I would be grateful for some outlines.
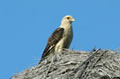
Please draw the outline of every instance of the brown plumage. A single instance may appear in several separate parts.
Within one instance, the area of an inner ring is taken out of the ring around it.
[[[64,29],[62,28],[57,28],[52,34],[50,38],[49,36],[48,42],[44,51],[43,50],[42,59],[45,59],[43,58],[50,54],[50,50],[52,53],[52,49],[54,51],[55,46],[58,42],[63,36],[63,33]]]

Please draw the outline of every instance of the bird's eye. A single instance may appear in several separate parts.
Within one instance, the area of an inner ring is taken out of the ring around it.
[[[70,19],[70,17],[67,17],[67,19]]]

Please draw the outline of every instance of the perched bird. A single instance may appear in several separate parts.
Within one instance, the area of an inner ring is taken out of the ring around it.
[[[63,50],[63,48],[69,48],[70,45],[73,37],[72,22],[75,21],[73,17],[69,15],[66,16],[62,18],[64,19],[62,19],[60,27],[55,30],[49,38],[47,43],[46,47],[43,52],[42,57],[39,63],[40,65],[40,63],[44,58],[48,57],[48,56],[53,54],[53,56],[56,52],[61,53]]]

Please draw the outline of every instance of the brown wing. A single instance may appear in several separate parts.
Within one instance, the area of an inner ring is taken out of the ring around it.
[[[49,51],[55,47],[55,46],[59,41],[62,37],[63,35],[64,29],[62,28],[57,28],[52,34],[50,38],[49,36],[48,42],[44,51],[43,50],[42,59],[47,56],[50,52]]]

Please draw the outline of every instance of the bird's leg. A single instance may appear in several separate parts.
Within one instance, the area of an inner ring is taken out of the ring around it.
[[[59,46],[57,50],[56,49],[55,54],[58,60],[62,59],[61,58],[61,56],[59,55],[61,55],[63,51],[62,52],[63,48]]]
[[[60,54],[62,53],[56,53],[57,60],[60,60],[61,58]]]

